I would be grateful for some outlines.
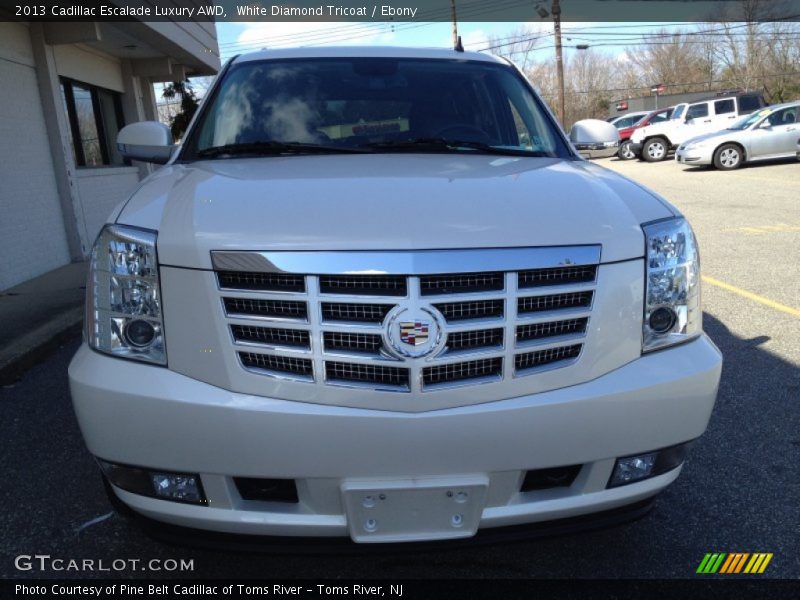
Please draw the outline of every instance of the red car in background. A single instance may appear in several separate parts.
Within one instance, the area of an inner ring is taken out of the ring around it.
[[[641,119],[637,121],[631,126],[619,129],[620,145],[617,155],[620,160],[630,160],[637,157],[630,148],[630,139],[633,133],[636,129],[663,121],[669,120],[675,107],[666,108],[655,110],[647,114]]]

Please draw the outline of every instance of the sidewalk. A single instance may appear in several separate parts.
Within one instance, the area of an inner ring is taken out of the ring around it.
[[[26,369],[39,360],[50,350],[66,339],[79,334],[83,322],[85,285],[87,272],[87,262],[69,264],[44,274],[0,293],[0,386],[12,383],[22,375]]]

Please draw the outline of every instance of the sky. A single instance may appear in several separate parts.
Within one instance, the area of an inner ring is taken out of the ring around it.
[[[217,27],[221,56],[224,60],[238,53],[256,50],[265,47],[340,45],[391,45],[395,46],[452,47],[452,22],[351,23],[345,22],[262,22],[253,23],[233,22],[219,22]],[[562,38],[568,53],[575,44],[595,42],[596,47],[621,58],[627,46],[625,42],[618,42],[623,35],[634,44],[636,35],[671,25],[678,26],[687,24],[643,23],[589,23],[569,22],[562,25]],[[466,50],[481,50],[489,46],[489,38],[507,38],[523,26],[530,28],[534,34],[550,34],[553,28],[551,20],[533,22],[458,22],[458,30]],[[533,57],[550,56],[552,49],[542,48]],[[542,45],[552,45],[552,40],[544,39]],[[603,43],[604,37],[613,41]]]

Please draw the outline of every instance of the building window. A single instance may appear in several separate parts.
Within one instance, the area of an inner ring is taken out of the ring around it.
[[[67,79],[61,79],[63,101],[70,126],[71,139],[75,154],[76,164],[81,167],[97,167],[111,165],[125,165],[125,161],[116,148],[116,135],[124,124],[119,93]]]

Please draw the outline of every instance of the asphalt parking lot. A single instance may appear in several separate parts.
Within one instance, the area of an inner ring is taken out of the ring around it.
[[[3,478],[0,494],[0,577],[58,577],[65,573],[16,571],[13,558],[24,553],[83,559],[194,559],[194,571],[177,576],[258,578],[595,577],[690,578],[706,551],[775,553],[765,577],[800,578],[800,305],[800,162],[784,162],[726,172],[684,167],[670,161],[656,165],[612,158],[599,163],[642,182],[672,201],[690,218],[701,244],[705,329],[725,354],[725,366],[718,400],[708,431],[695,446],[681,477],[658,500],[654,510],[639,521],[609,529],[516,543],[410,552],[402,548],[346,554],[234,554],[167,546],[145,536],[138,528],[111,513],[93,461],[85,449],[69,402],[66,367],[80,340],[71,340],[13,385],[0,389],[0,472]],[[126,571],[113,574],[125,577],[162,577],[171,573]],[[71,577],[109,574],[69,573]]]

